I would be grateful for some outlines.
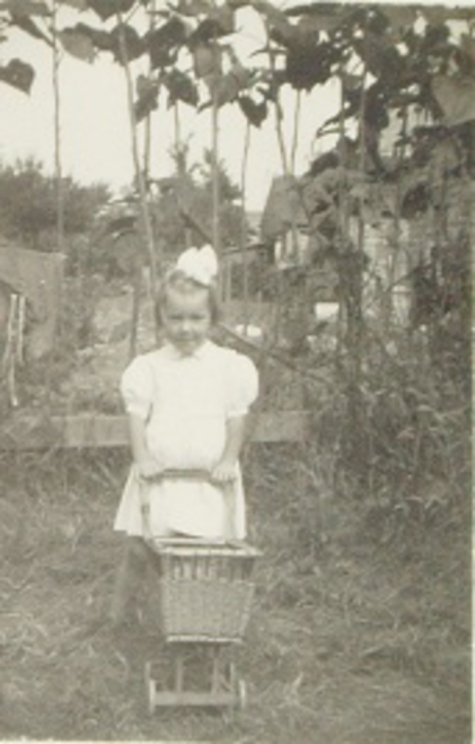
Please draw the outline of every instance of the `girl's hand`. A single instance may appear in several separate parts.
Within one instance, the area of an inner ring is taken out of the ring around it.
[[[211,473],[211,479],[216,482],[221,484],[225,484],[230,483],[236,479],[237,475],[237,463],[234,461],[220,461]]]
[[[138,471],[139,477],[145,480],[150,480],[160,475],[163,471],[163,469],[155,459],[151,458],[149,459],[137,462],[136,465]]]
[[[142,536],[145,541],[150,541],[152,538],[152,534],[150,526],[150,512],[148,504],[143,504],[141,509],[142,513],[142,525],[143,531]]]

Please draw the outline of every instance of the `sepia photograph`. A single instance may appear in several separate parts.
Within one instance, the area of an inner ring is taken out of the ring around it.
[[[468,0],[458,3],[351,3],[304,0],[0,0],[0,741],[144,741],[179,744],[472,744],[472,272],[475,225],[475,5]]]

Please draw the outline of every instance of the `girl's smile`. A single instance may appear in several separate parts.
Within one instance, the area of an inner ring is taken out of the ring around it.
[[[170,342],[184,354],[191,354],[201,346],[207,338],[211,327],[211,313],[209,303],[208,289],[198,287],[185,292],[169,288],[166,295],[166,300],[162,309],[162,324],[166,338]]]

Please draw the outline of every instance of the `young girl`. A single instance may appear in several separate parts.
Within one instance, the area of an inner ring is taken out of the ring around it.
[[[129,537],[124,559],[117,578],[113,604],[113,621],[123,621],[146,563],[145,537],[189,536],[211,539],[243,539],[246,534],[244,497],[238,459],[243,440],[246,415],[258,392],[257,372],[250,359],[232,350],[218,346],[207,338],[218,313],[215,282],[217,271],[216,257],[210,246],[200,249],[192,248],[185,252],[165,279],[156,304],[157,320],[163,331],[165,343],[161,348],[136,358],[125,371],[122,378],[121,390],[129,420],[133,462],[115,521],[115,529],[126,532]],[[167,475],[167,471],[193,471],[193,478]]]

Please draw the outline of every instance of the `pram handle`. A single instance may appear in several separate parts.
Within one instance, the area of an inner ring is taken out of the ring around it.
[[[214,539],[189,536],[176,536],[165,538],[153,536],[150,531],[149,520],[149,504],[142,505],[142,517],[145,530],[148,534],[145,538],[150,547],[156,548],[157,544],[164,546],[165,544],[176,545],[182,544],[187,546],[191,545],[226,546],[233,549],[241,547],[245,544],[244,540],[218,538]],[[167,469],[147,479],[151,483],[160,481],[164,479],[183,479],[205,481],[211,483],[215,483],[210,472],[202,469]]]
[[[157,481],[165,479],[185,479],[207,481],[211,482],[212,478],[211,473],[208,471],[200,469],[166,469],[147,479],[150,481]]]

